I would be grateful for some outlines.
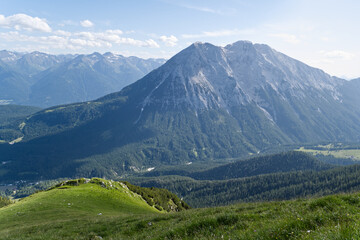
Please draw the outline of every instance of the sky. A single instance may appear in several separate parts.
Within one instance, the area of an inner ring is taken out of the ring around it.
[[[144,58],[169,58],[193,43],[198,41],[211,43],[218,46],[225,46],[239,40],[246,40],[256,43],[266,44],[278,51],[314,67],[319,68],[332,75],[348,79],[360,77],[360,1],[352,0],[160,0],[0,0],[0,49],[23,52],[39,51],[53,54],[105,52],[111,52],[127,56],[136,56]]]

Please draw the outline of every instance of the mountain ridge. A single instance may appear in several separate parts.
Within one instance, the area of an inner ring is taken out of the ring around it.
[[[46,107],[77,102],[93,100],[106,94],[120,90],[125,86],[133,82],[164,63],[165,59],[143,59],[135,57],[126,57],[111,53],[102,54],[95,52],[91,54],[57,55],[48,54],[40,52],[22,53],[11,52],[3,50],[0,54],[1,65],[9,75],[16,75],[10,79],[15,83],[6,87],[7,92],[0,92],[0,100],[5,100],[14,104],[30,105],[42,107]],[[6,81],[5,76],[0,76],[0,81]],[[21,84],[15,84],[21,80]]]
[[[269,147],[295,143],[307,143],[323,141],[360,141],[359,109],[352,108],[344,99],[352,99],[345,94],[354,94],[342,88],[349,83],[334,77],[275,51],[268,47],[241,41],[223,48],[206,43],[195,43],[177,54],[163,65],[122,90],[91,101],[49,108],[28,117],[21,125],[24,136],[22,142],[15,144],[11,147],[0,145],[0,151],[5,152],[0,158],[11,158],[15,161],[6,167],[6,177],[15,176],[22,171],[37,176],[47,177],[49,171],[45,171],[43,165],[49,164],[53,170],[54,176],[106,176],[115,177],[163,165],[177,165],[189,162],[206,162],[213,159],[240,158]],[[33,165],[23,163],[29,160]],[[50,155],[44,155],[48,150]]]

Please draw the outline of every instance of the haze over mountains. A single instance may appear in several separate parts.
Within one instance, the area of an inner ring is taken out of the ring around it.
[[[164,63],[165,59],[143,59],[135,57],[126,57],[108,52],[104,54],[96,53],[85,55],[53,55],[39,52],[25,53],[19,53],[4,50],[0,52],[0,83],[2,87],[0,91],[0,101],[7,103],[47,107],[63,104],[92,100],[109,93],[121,90],[123,87],[133,82]]]
[[[0,179],[18,179],[53,178],[67,176],[104,176],[113,177],[158,166],[186,164],[190,162],[205,162],[217,159],[236,158],[256,153],[267,147],[293,143],[313,143],[321,141],[349,141],[358,142],[360,138],[360,102],[356,101],[358,84],[356,80],[349,82],[329,75],[276,51],[268,46],[244,41],[240,41],[221,48],[208,43],[196,43],[183,50],[164,64],[141,79],[120,91],[92,101],[50,108],[27,117],[19,126],[17,130],[24,136],[12,145],[4,144],[0,145],[0,161],[12,161],[1,166],[2,174]],[[108,55],[93,54],[88,56],[79,56],[58,66],[67,70],[63,72],[54,67],[39,74],[44,76],[52,74],[61,78],[74,67],[90,68],[109,73],[107,67],[112,66]]]

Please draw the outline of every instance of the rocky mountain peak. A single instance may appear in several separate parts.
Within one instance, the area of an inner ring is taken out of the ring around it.
[[[185,107],[196,110],[214,108],[222,108],[230,112],[232,107],[254,103],[269,116],[271,115],[268,100],[263,96],[274,95],[286,101],[290,101],[289,97],[301,99],[306,97],[309,92],[316,92],[319,98],[325,98],[329,96],[335,100],[339,100],[340,96],[335,87],[340,84],[343,80],[334,78],[320,70],[309,66],[285,55],[264,44],[254,44],[248,41],[238,41],[224,47],[220,47],[207,43],[196,42],[177,54],[158,69],[140,81],[152,82],[153,87],[144,97],[140,104],[141,110],[154,104],[162,109],[181,108]]]

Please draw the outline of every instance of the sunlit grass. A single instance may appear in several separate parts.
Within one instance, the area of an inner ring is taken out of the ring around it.
[[[302,147],[296,150],[299,151],[310,153],[314,155],[321,155],[328,156],[332,156],[336,158],[345,158],[353,160],[360,161],[360,149],[342,149],[334,150],[326,149],[324,148],[323,150],[313,149],[309,149]]]
[[[314,199],[276,202],[252,203],[239,204],[223,207],[195,209],[174,213],[162,213],[149,206],[138,196],[130,194],[125,191],[110,190],[94,184],[86,184],[78,186],[67,186],[63,188],[38,193],[15,204],[0,209],[0,239],[95,239],[100,237],[104,239],[265,239],[359,239],[360,211],[360,194],[337,195]]]

